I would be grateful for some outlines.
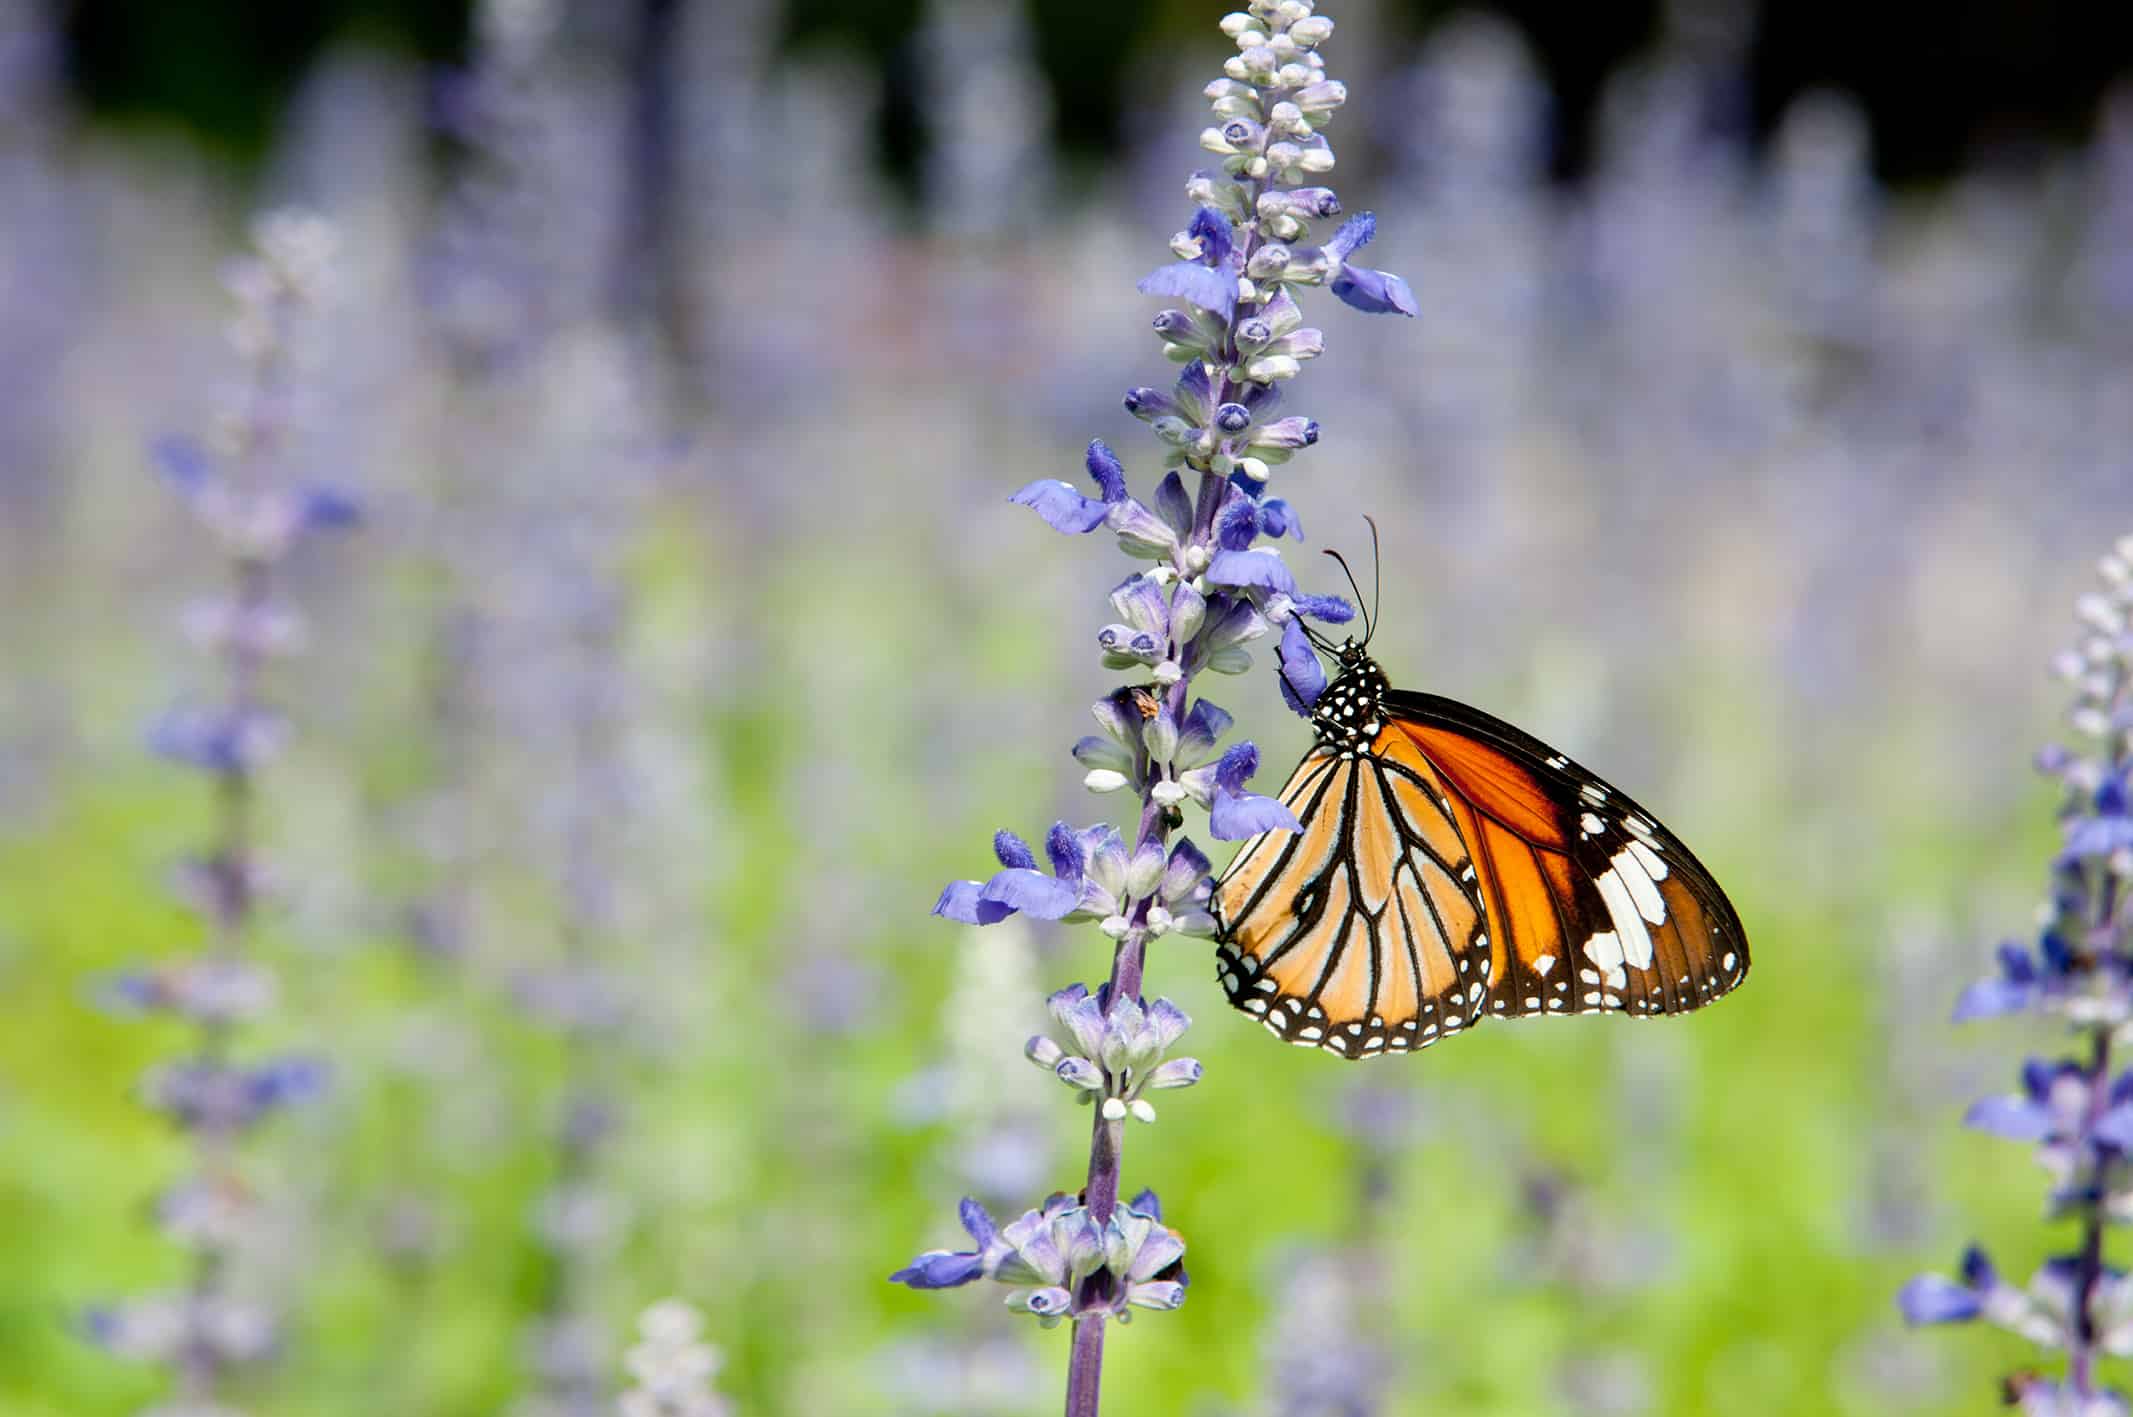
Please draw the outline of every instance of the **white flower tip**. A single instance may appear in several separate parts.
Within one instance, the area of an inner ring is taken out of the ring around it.
[[[1153,1105],[1144,1099],[1135,1099],[1126,1110],[1136,1119],[1142,1122],[1151,1124],[1157,1119]],[[1107,1102],[1107,1109],[1112,1104]],[[1117,1101],[1113,1098],[1112,1103]]]
[[[1107,1121],[1123,1121],[1127,1114],[1127,1107],[1121,1099],[1114,1097],[1104,1099],[1102,1106],[1102,1116]]]
[[[1124,774],[1116,770],[1104,768],[1089,771],[1084,778],[1085,786],[1091,791],[1097,793],[1106,793],[1118,791],[1127,785],[1128,780]]]

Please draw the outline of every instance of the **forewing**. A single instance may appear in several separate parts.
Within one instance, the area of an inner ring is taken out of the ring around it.
[[[1679,839],[1625,794],[1517,728],[1480,711],[1435,695],[1389,695],[1378,750],[1387,762],[1423,761],[1436,773],[1462,837],[1469,843],[1494,933],[1488,1012],[1508,1016],[1576,1012],[1681,1013],[1701,1007],[1738,986],[1750,964],[1745,933],[1722,889]]]

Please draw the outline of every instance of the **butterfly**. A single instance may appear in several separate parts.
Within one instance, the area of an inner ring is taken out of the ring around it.
[[[1335,658],[1339,672],[1310,707],[1315,740],[1279,796],[1302,830],[1266,832],[1245,842],[1218,881],[1214,899],[1220,980],[1230,1001],[1284,1039],[1355,1059],[1418,1049],[1488,1018],[1614,1012],[1649,1017],[1698,1009],[1738,987],[1750,966],[1745,932],[1723,890],[1677,838],[1627,795],[1530,735],[1480,710],[1436,695],[1395,690],[1367,649],[1377,618],[1371,614],[1362,640],[1335,645],[1307,627],[1314,648]]]

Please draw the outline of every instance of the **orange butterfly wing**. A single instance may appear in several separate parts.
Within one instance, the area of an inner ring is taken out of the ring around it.
[[[1746,937],[1725,894],[1682,844],[1636,803],[1529,735],[1478,710],[1430,695],[1391,693],[1367,752],[1320,745],[1304,758],[1281,794],[1304,830],[1262,834],[1242,847],[1217,884],[1218,968],[1229,1000],[1286,1040],[1357,1058],[1417,1048],[1493,1015],[1619,1011],[1648,1016],[1692,1010],[1733,989],[1748,970]]]
[[[1449,799],[1432,769],[1321,746],[1306,756],[1280,795],[1304,830],[1261,834],[1242,847],[1219,882],[1215,905],[1224,928],[1218,947],[1221,979],[1232,1004],[1259,1018],[1281,1038],[1354,1058],[1418,1048],[1472,1023],[1486,1007],[1489,948],[1483,899]]]
[[[1494,930],[1490,1013],[1509,1016],[1576,1011],[1657,1015],[1693,1011],[1737,987],[1750,964],[1745,933],[1722,889],[1682,843],[1636,802],[1524,732],[1473,708],[1431,695],[1395,693],[1385,699],[1386,723],[1375,748],[1395,761],[1412,758],[1428,763],[1447,786],[1453,813],[1474,855]]]

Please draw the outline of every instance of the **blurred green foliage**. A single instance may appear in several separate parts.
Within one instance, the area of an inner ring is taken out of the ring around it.
[[[1671,741],[1722,779],[1678,825],[1733,891],[1756,946],[1756,973],[1736,997],[1691,1019],[1495,1025],[1414,1058],[1353,1066],[1277,1043],[1223,1006],[1201,943],[1165,942],[1150,978],[1191,1012],[1208,1080],[1129,1137],[1129,1183],[1156,1186],[1191,1247],[1189,1303],[1116,1334],[1107,1410],[1121,1417],[1240,1409],[1261,1380],[1286,1248],[1344,1235],[1358,1158],[1333,1117],[1357,1075],[1413,1092],[1425,1131],[1400,1164],[1385,1249],[1394,1297],[1377,1322],[1399,1359],[1396,1413],[1561,1412],[1563,1362],[1578,1355],[1638,1355],[1658,1413],[1858,1414],[1984,1408],[1991,1379],[2024,1355],[1986,1333],[1904,1337],[1895,1326],[1893,1290],[1974,1230],[2009,1251],[2041,1243],[2030,1164],[2021,1151],[1956,1128],[1956,1088],[1926,1106],[1890,1091],[1890,1010],[1939,1014],[1961,978],[1935,979],[1930,1000],[1891,1000],[1876,965],[1892,917],[2030,889],[2051,839],[2040,793],[2020,821],[1966,819],[1933,796],[1874,793],[1877,771],[1914,781],[1900,716],[1858,724],[1840,762],[1800,761],[1753,696],[1719,686],[1682,701],[1695,730]],[[821,860],[800,769],[824,749],[768,689],[712,711],[699,727],[723,786],[695,808],[720,823],[720,882],[701,919],[715,978],[680,1052],[639,1076],[620,1176],[647,1206],[607,1294],[617,1335],[640,1304],[671,1291],[701,1302],[733,1365],[721,1383],[747,1414],[885,1411],[874,1385],[885,1344],[959,1326],[991,1293],[913,1294],[882,1282],[915,1249],[956,1239],[932,1130],[897,1120],[898,1090],[937,1054],[962,933],[923,913],[937,881],[966,871],[993,824],[1033,822],[1046,765],[971,759],[968,809],[909,831],[922,770],[894,742],[910,671],[863,559],[789,564],[788,636],[848,662],[871,701],[839,758],[884,816],[860,837],[871,860]],[[116,1417],[153,1397],[153,1378],[108,1360],[68,1332],[78,1305],[175,1280],[179,1260],[144,1221],[144,1197],[181,1165],[180,1145],[128,1095],[138,1073],[182,1043],[171,1027],[113,1019],[88,1002],[100,973],[183,947],[192,928],[157,888],[159,863],[205,827],[204,794],[180,773],[145,762],[66,784],[39,821],[0,844],[0,1342],[0,1409],[15,1417]],[[301,1190],[330,1238],[299,1267],[298,1325],[255,1407],[278,1414],[493,1413],[515,1389],[542,1265],[524,1224],[548,1166],[530,1123],[555,1088],[558,1046],[492,999],[469,1000],[506,1117],[474,1163],[440,1166],[407,1083],[364,1065],[373,1037],[430,986],[384,938],[312,944],[273,943],[291,995],[283,1038],[344,1059],[336,1100],[277,1124],[256,1146],[262,1184]],[[862,1026],[846,1036],[802,1036],[787,1005],[796,902],[823,880],[865,866],[898,883],[905,901],[850,946],[878,981]],[[1650,1283],[1598,1296],[1521,1267],[1525,1167],[1573,1178],[1598,1226],[1659,1237]],[[383,1193],[408,1182],[438,1187],[452,1240],[434,1268],[396,1270],[361,1226]],[[961,669],[1006,699],[1044,683],[1035,606],[989,610]],[[1875,1237],[1869,1214],[1877,1149],[1885,1144],[1932,1174],[1925,1254]],[[687,633],[679,608],[720,587],[715,556],[688,537],[667,537],[646,566],[655,634]],[[1101,974],[1102,940],[1081,929],[1044,957],[1046,984]],[[1061,1104],[1058,1186],[1074,1186],[1086,1114]],[[1961,1077],[1992,1087],[2015,1040],[1986,1032]],[[1906,1355],[1923,1341],[1949,1375],[1906,1388]],[[120,672],[99,687],[112,701],[154,701],[155,686]],[[1063,738],[1082,710],[1046,699],[1033,713]],[[1050,1383],[1064,1358],[1064,1333],[1032,1334]],[[2013,750],[1980,753],[1977,773],[2020,774]],[[1293,724],[1266,737],[1276,759],[1301,738]],[[1955,941],[1938,958],[1983,958],[1983,942]]]

